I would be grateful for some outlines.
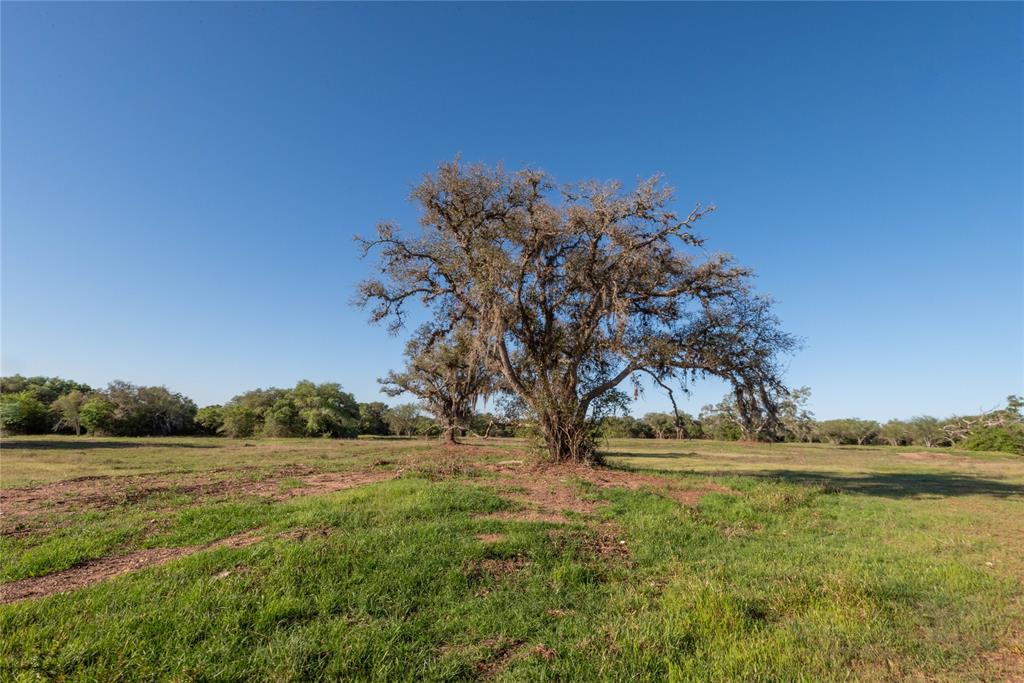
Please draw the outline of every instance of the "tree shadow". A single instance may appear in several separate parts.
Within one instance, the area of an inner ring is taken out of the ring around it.
[[[658,453],[602,450],[598,453],[602,458],[615,457],[641,459],[669,459],[692,458],[708,458],[708,454],[701,454],[694,452],[678,452]]]
[[[837,473],[787,470],[773,470],[757,472],[725,471],[699,472],[714,477],[738,476],[822,486],[832,491],[892,498],[937,497],[947,497],[977,495],[989,495],[1002,498],[1019,496],[1024,497],[1024,486],[999,480],[952,473],[872,473],[850,475]]]
[[[429,441],[437,441],[436,437],[428,438],[420,436],[379,435],[360,435],[357,440],[362,441],[418,441],[422,442]]]
[[[922,496],[946,497],[976,495],[989,495],[997,497],[1024,497],[1024,485],[1002,480],[949,472],[866,472],[862,474],[787,469],[745,470],[713,470],[659,467],[660,463],[651,461],[650,466],[638,465],[637,460],[682,460],[699,458],[706,463],[709,455],[691,452],[655,453],[640,453],[624,451],[602,451],[602,457],[632,458],[633,463],[611,464],[613,468],[634,471],[648,471],[716,477],[742,477],[821,486],[831,491],[895,498],[910,498]]]
[[[216,445],[181,442],[148,442],[80,440],[20,439],[15,441],[6,440],[0,443],[0,450],[79,450],[102,449],[173,448],[177,449],[184,448],[203,449],[218,448]]]

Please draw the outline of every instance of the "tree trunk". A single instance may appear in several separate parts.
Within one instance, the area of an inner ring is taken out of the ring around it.
[[[590,432],[585,421],[566,414],[554,412],[541,416],[540,425],[550,458],[554,462],[589,462],[593,460],[594,450]]]

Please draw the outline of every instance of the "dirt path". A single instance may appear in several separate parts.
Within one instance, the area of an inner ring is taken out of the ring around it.
[[[80,589],[113,577],[148,567],[167,563],[175,559],[201,551],[219,548],[242,548],[258,542],[263,538],[251,532],[246,532],[203,545],[172,548],[160,548],[148,549],[125,555],[94,560],[60,572],[38,577],[34,577],[0,585],[0,604],[7,604],[12,602]]]
[[[212,482],[209,475],[177,479],[152,475],[116,477],[87,477],[33,487],[16,489],[0,489],[0,535],[17,534],[28,519],[44,515],[63,514],[86,510],[103,510],[139,501],[154,494],[170,492],[204,498],[213,498],[240,495],[264,496],[278,501],[298,496],[326,493],[393,478],[398,472],[386,470],[320,473],[308,467],[292,466],[277,470],[257,479],[243,476],[258,471],[246,468],[217,471],[230,476]],[[283,489],[282,484],[293,478],[301,482],[298,486]]]
[[[108,557],[90,561],[63,571],[43,576],[28,578],[0,585],[0,604],[79,589],[122,574],[169,562],[179,557],[210,549],[225,547],[245,547],[263,539],[248,532],[203,545],[172,548],[156,548],[143,550],[125,555]],[[319,495],[352,488],[395,477],[395,472],[340,472],[316,474],[302,479],[302,485],[283,492],[278,485],[280,477],[272,481],[243,482],[244,486],[229,488],[234,492],[243,490],[248,493],[262,492],[279,500],[298,496]],[[20,500],[33,504],[46,499],[46,495],[55,488],[62,490],[69,487],[58,485],[50,485],[30,490],[13,490],[12,493],[21,493]],[[3,510],[5,527],[8,523],[7,516],[12,509],[9,499],[4,502]],[[109,497],[110,480],[97,496]],[[214,485],[219,494],[229,489]],[[19,496],[10,496],[15,500],[19,500]]]

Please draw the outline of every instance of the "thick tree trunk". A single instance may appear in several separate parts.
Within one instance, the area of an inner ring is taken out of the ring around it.
[[[541,417],[540,425],[548,452],[551,460],[556,463],[573,462],[591,462],[595,456],[590,431],[585,421],[572,416],[559,413],[551,413]]]
[[[457,444],[459,443],[456,437],[456,426],[450,423],[445,430],[445,441],[450,444]]]

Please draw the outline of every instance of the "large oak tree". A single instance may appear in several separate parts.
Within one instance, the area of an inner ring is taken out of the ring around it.
[[[756,415],[774,419],[774,397],[784,391],[776,358],[794,346],[794,339],[781,331],[767,301],[750,293],[748,269],[735,265],[727,254],[707,254],[694,225],[713,209],[699,206],[682,216],[669,208],[673,193],[656,176],[625,192],[618,183],[587,182],[558,187],[546,173],[528,168],[514,173],[479,165],[465,166],[457,160],[445,163],[413,189],[412,197],[421,209],[420,230],[407,234],[391,223],[378,224],[376,238],[363,240],[364,252],[379,251],[382,276],[361,283],[357,302],[372,309],[373,321],[390,321],[392,331],[401,329],[410,300],[418,300],[432,312],[431,330],[438,339],[463,326],[472,328],[474,349],[535,415],[552,460],[588,460],[593,454],[591,410],[621,383],[645,373],[665,389],[709,374],[732,381],[740,408],[752,422]]]

